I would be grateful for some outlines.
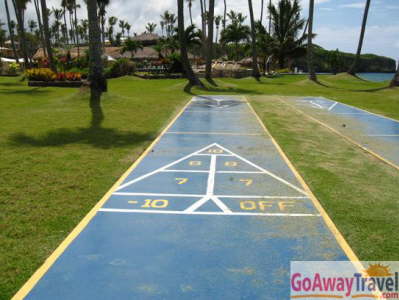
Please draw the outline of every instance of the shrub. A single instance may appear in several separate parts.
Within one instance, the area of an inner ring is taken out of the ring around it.
[[[133,74],[135,71],[135,64],[128,59],[124,58],[120,59],[118,59],[111,67],[106,70],[106,77],[110,78],[114,78]]]
[[[54,80],[61,81],[80,81],[82,77],[80,73],[76,72],[61,72],[56,75],[56,79]]]
[[[32,81],[53,81],[56,79],[57,75],[51,69],[45,68],[36,68],[34,69],[29,69],[26,71],[26,75],[29,80]]]
[[[20,65],[18,63],[14,62],[10,64],[9,63],[8,71],[8,75],[17,75],[20,69]]]

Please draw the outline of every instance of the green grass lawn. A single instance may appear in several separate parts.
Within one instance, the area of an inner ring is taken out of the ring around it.
[[[280,112],[280,108],[272,101],[264,101],[262,95],[324,96],[394,118],[399,119],[399,89],[379,90],[385,83],[371,83],[339,75],[321,77],[321,81],[330,87],[325,87],[309,82],[305,76],[289,76],[273,79],[264,79],[259,83],[250,78],[217,80],[219,87],[206,91],[195,89],[189,94],[183,91],[185,80],[142,80],[130,77],[116,79],[109,82],[109,92],[105,94],[102,101],[105,118],[101,128],[91,128],[87,94],[76,89],[54,88],[30,88],[16,78],[0,78],[0,242],[2,249],[0,253],[0,299],[9,299],[30,276],[82,218],[157,135],[183,104],[194,94],[246,94],[256,97],[255,107],[314,191],[361,258],[394,258],[393,253],[399,253],[393,228],[394,222],[383,226],[381,221],[392,214],[385,209],[397,210],[397,204],[389,197],[399,192],[393,181],[399,179],[394,171],[328,132],[288,111]],[[317,147],[318,143],[324,145],[323,151],[317,158],[321,164],[332,165],[331,169],[317,169],[314,165],[315,156],[310,154],[309,147]],[[331,140],[342,146],[329,148],[325,144],[325,139]],[[298,123],[306,139],[298,138],[295,128]],[[368,171],[377,179],[370,188]],[[378,203],[375,195],[376,191],[381,192]],[[354,167],[360,167],[359,173],[354,174]],[[352,193],[353,184],[356,188],[357,193]],[[329,155],[338,157],[331,161]],[[366,202],[364,208],[360,205],[362,201]]]

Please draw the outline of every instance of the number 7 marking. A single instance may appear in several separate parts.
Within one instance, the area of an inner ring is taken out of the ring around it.
[[[252,185],[253,181],[253,179],[240,179],[240,182],[244,182],[246,186],[248,186]]]
[[[181,184],[186,184],[184,183],[188,182],[188,178],[175,178],[175,180],[179,182],[176,183]]]

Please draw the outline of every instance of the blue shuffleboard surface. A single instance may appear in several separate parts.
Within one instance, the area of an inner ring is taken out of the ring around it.
[[[399,168],[399,121],[388,118],[351,106],[332,100],[321,97],[305,97],[303,98],[291,98],[284,100],[294,105],[299,109],[337,130],[344,135],[349,137],[363,147],[377,154],[385,159]]]
[[[244,98],[229,96],[199,96],[193,98],[183,112],[136,167],[116,189],[87,225],[27,294],[26,299],[48,300],[63,299],[288,299],[290,294],[290,260],[349,260],[301,184],[259,122]]]

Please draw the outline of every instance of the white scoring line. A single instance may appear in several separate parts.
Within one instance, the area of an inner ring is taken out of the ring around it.
[[[114,195],[121,196],[154,196],[175,197],[188,197],[199,198],[206,197],[206,195],[204,194],[178,194],[156,193],[138,193],[120,192],[116,192],[112,194]],[[308,199],[308,197],[304,196],[269,196],[263,195],[265,196],[255,195],[213,195],[213,197],[222,198],[235,198],[242,199],[240,198],[259,199]]]
[[[242,136],[262,136],[265,134],[251,133],[243,133],[225,132],[194,132],[186,131],[188,132],[182,131],[177,132],[175,131],[170,131],[165,133],[166,134],[178,134],[183,135],[181,134],[194,135],[223,135]]]
[[[337,102],[336,102],[328,108],[328,111],[330,111],[339,103]]]
[[[367,136],[374,137],[399,137],[399,134],[373,134],[369,135],[365,135]]]
[[[209,215],[232,216],[268,216],[291,217],[320,217],[320,214],[315,214],[293,213],[244,213],[240,212],[236,213],[232,212],[204,212],[196,211],[192,212],[182,211],[169,211],[165,210],[161,211],[162,210],[155,211],[151,210],[129,209],[119,209],[103,208],[98,211],[103,212],[126,213],[138,213],[161,214],[165,214],[188,215]]]

